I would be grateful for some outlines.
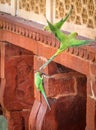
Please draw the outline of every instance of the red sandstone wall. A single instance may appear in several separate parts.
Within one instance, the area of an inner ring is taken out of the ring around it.
[[[33,125],[35,125],[34,130],[85,130],[86,122],[86,80],[85,76],[70,69],[66,68],[65,67],[55,63],[56,62],[51,62],[45,70],[43,71],[44,75],[44,88],[46,92],[49,102],[51,106],[51,111],[48,109],[45,101],[41,94],[35,89],[34,82],[34,72],[47,60],[43,57],[33,55],[32,52],[23,49],[8,43],[5,47],[5,75],[6,81],[5,88],[3,94],[3,104],[5,116],[7,117],[9,130],[29,130],[29,126],[30,126],[30,130],[33,130]],[[37,101],[37,107],[36,104],[34,107],[34,100]],[[36,115],[36,121],[32,121],[35,116],[35,113]],[[38,112],[36,113],[36,111],[38,105]],[[30,118],[29,117],[30,114]]]
[[[5,48],[5,77],[6,81],[5,88],[3,94],[3,99],[2,99],[4,110],[5,116],[6,116],[8,120],[8,124],[9,130],[22,130],[24,126],[24,129],[28,130],[28,119],[30,112],[31,109],[34,101],[34,92],[33,83],[34,79],[33,74],[33,56],[32,52],[30,52],[26,50],[13,45],[8,43],[6,43]],[[0,90],[2,91],[1,88]]]
[[[43,97],[38,92],[35,88],[35,102],[32,109],[30,119],[29,117],[30,126],[30,130],[36,129],[37,130],[85,130],[86,122],[86,78],[85,76],[70,69],[64,67],[60,65],[53,62],[51,62],[43,72],[44,74],[44,88],[46,92],[48,100],[51,106],[51,111],[48,109],[45,101]],[[34,69],[35,71],[47,60],[44,58],[39,56],[35,56],[34,59]],[[36,114],[36,107],[37,107],[40,106]],[[39,103],[42,102],[42,104]],[[33,118],[32,116],[33,114]]]

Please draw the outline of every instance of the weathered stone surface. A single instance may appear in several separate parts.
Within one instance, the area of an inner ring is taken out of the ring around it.
[[[33,56],[29,55],[31,56],[26,55],[25,56],[21,56],[13,57],[6,59],[6,69],[5,67],[6,75],[6,84],[4,94],[4,103],[7,109],[10,110],[20,110],[26,108],[31,108],[34,100],[34,96],[33,81],[33,67],[32,69],[33,63]]]
[[[69,75],[65,73],[61,74],[58,74],[54,75],[51,77],[44,76],[44,85],[46,92],[49,97],[53,97],[62,95],[73,94],[75,93],[75,85],[74,87],[75,82],[73,78],[71,76],[67,76]]]
[[[36,130],[41,130],[42,128],[43,120],[45,116],[47,109],[47,105],[44,106],[42,103],[41,105],[38,112],[36,123]]]
[[[34,100],[34,91],[33,84],[34,86],[33,66],[33,53],[26,50],[13,45],[8,43],[5,43],[5,49],[4,66],[2,66],[0,68],[2,69],[2,67],[3,67],[4,71],[4,75],[5,77],[0,77],[0,82],[4,80],[5,81],[4,84],[0,84],[0,102],[3,108],[3,110],[1,110],[1,106],[0,109],[0,114],[2,114],[2,112],[3,111],[3,113],[7,118],[8,122],[8,129],[11,130],[29,130],[28,125],[29,127],[29,122],[28,124],[29,118],[30,110],[33,104]],[[1,60],[0,58],[0,62],[1,64]],[[0,54],[1,56],[1,52]],[[1,76],[1,72],[0,75]]]
[[[28,109],[20,111],[15,111],[11,112],[11,111],[6,113],[8,122],[8,130],[29,130],[29,128],[27,127],[29,127],[28,123],[29,119],[28,121],[29,118],[30,110],[26,110]]]
[[[24,49],[13,45],[9,43],[6,42],[1,44],[0,45],[5,45],[5,53],[4,62],[4,66],[0,66],[1,70],[4,69],[4,74],[6,78],[6,82],[5,87],[4,86],[1,86],[0,91],[2,91],[1,93],[3,93],[2,96],[1,98],[0,96],[0,101],[1,99],[4,105],[3,107],[6,107],[6,109],[11,110],[21,110],[24,106],[24,108],[28,108],[32,106],[34,100],[33,77],[33,53]],[[0,83],[2,79],[0,78]],[[4,90],[4,94],[3,92],[3,88]],[[1,55],[2,51],[0,54]]]
[[[94,75],[96,75],[96,63],[91,63],[90,66],[90,73]]]
[[[35,99],[31,112],[29,118],[29,130],[35,130],[36,128],[36,121],[39,109],[40,109],[41,102],[36,99]]]
[[[92,75],[88,77],[86,78],[88,78],[87,83],[87,95],[91,97],[95,100],[96,100],[96,75]]]
[[[51,76],[48,76],[44,75],[44,86],[46,93],[48,97],[52,97],[68,95],[75,95],[80,94],[78,95],[86,96],[86,78],[82,75],[80,73],[74,72],[69,72],[67,73],[55,74]]]
[[[86,130],[95,130],[96,128],[96,76],[91,73],[90,76],[87,77],[87,104],[86,115],[86,119],[87,125],[86,126]]]
[[[87,98],[87,108],[88,106],[86,118],[87,124],[86,130],[95,130],[96,128],[96,123],[95,125],[96,121],[96,101],[89,96]]]
[[[85,130],[86,122],[86,99],[84,97],[78,96],[65,96],[67,97],[62,97],[58,99],[53,103],[55,104],[51,107],[51,111],[48,110],[46,113],[42,126],[42,130]]]
[[[5,54],[7,58],[10,57],[21,55],[32,55],[32,52],[29,51],[23,48],[21,48],[19,47],[6,42],[5,43],[5,48],[6,46],[5,51],[6,53]]]

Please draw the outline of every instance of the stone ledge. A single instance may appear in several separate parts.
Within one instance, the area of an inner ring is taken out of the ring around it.
[[[6,14],[1,12],[0,15],[0,28],[1,30],[10,31],[10,32],[18,34],[26,37],[30,39],[32,39],[36,41],[39,41],[46,45],[53,47],[58,48],[60,44],[56,39],[53,34],[52,34],[48,32],[43,30],[43,28],[44,26],[35,22],[26,20],[22,18],[17,17]],[[71,55],[75,55],[79,57],[87,60],[92,62],[96,62],[96,58],[95,54],[96,50],[96,46],[94,43],[89,46],[76,48],[71,48],[66,50],[67,52],[73,54]],[[83,37],[80,36],[77,38],[81,39],[85,39],[87,38]],[[64,32],[67,33],[69,32]]]

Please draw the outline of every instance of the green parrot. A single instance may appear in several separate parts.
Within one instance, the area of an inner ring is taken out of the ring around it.
[[[72,12],[72,8],[73,9],[71,5],[71,8],[69,12],[66,16],[67,17],[63,18],[58,22],[54,24],[54,27],[58,29],[62,29],[61,28],[67,19],[68,19]],[[44,29],[44,30],[49,31],[51,31],[49,26],[45,26]]]
[[[35,82],[36,88],[40,91],[44,98],[50,110],[51,110],[51,107],[50,106],[47,98],[43,87],[43,79],[40,74],[40,72],[36,72],[35,75]]]
[[[44,69],[55,57],[68,48],[71,47],[79,46],[88,44],[92,42],[96,42],[96,40],[80,40],[76,39],[76,38],[78,34],[75,32],[72,33],[68,35],[64,34],[63,32],[58,29],[47,20],[47,22],[49,26],[50,29],[55,36],[60,42],[60,46],[54,55],[43,65],[38,69],[40,70]]]

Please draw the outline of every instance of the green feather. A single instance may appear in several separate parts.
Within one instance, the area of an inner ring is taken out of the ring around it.
[[[96,42],[96,40],[82,40],[76,39],[76,38],[78,34],[75,32],[72,33],[68,35],[64,34],[63,32],[58,29],[53,26],[55,25],[53,25],[47,20],[49,26],[51,31],[52,31],[52,32],[60,42],[60,48],[57,50],[64,50],[68,48],[69,47],[75,46],[79,46],[88,44],[92,42]]]
[[[35,75],[35,79],[34,77],[35,81],[35,84],[36,88],[40,91],[44,98],[49,108],[50,109],[51,109],[47,98],[46,95],[46,94],[43,87],[43,79],[40,74],[40,72],[36,72]]]
[[[71,5],[71,8],[69,12],[66,16],[67,17],[63,18],[58,22],[54,24],[54,27],[58,29],[62,29],[61,28],[63,25],[67,20],[71,14],[72,13],[72,9],[73,9]],[[49,26],[50,25],[46,26],[45,25],[44,30],[49,31],[51,31]]]
[[[80,40],[76,39],[76,38],[78,34],[75,32],[72,33],[68,35],[64,34],[63,32],[58,29],[47,20],[48,25],[51,31],[59,41],[60,42],[60,46],[56,52],[44,65],[40,67],[40,70],[45,68],[54,58],[62,52],[66,50],[67,48],[75,46],[73,47],[77,46],[80,46],[90,44],[92,42],[96,42],[95,40]]]
[[[93,42],[96,42],[95,40],[83,40],[71,39],[70,42],[70,47],[81,46],[87,45]]]

